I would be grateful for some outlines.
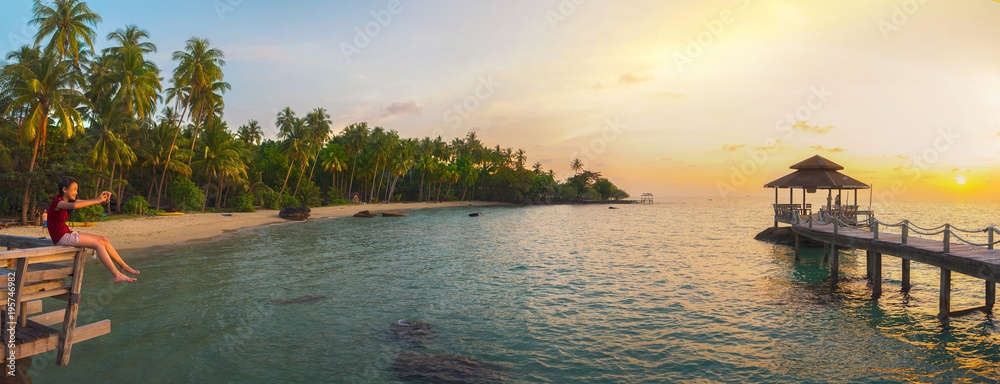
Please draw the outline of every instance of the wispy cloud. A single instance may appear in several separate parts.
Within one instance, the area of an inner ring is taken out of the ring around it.
[[[762,151],[773,151],[782,148],[781,144],[781,140],[776,140],[774,144],[769,146],[760,146],[755,148],[755,150]]]
[[[414,100],[410,100],[405,102],[395,102],[384,108],[384,109],[380,115],[383,118],[399,115],[414,114],[419,114],[422,112],[422,108],[418,106]]]
[[[835,153],[845,152],[846,150],[840,147],[828,148],[821,146],[810,146],[809,148],[811,149],[828,152]]]
[[[800,121],[795,123],[791,128],[800,130],[804,132],[820,134],[826,134],[835,127],[829,126],[824,127],[818,126],[813,126],[807,125],[807,121]]]
[[[638,74],[631,72],[621,75],[618,80],[618,83],[624,85],[633,85],[653,80],[655,77],[651,74]]]
[[[744,147],[746,147],[746,145],[742,144],[726,144],[722,146],[724,150],[732,152]]]

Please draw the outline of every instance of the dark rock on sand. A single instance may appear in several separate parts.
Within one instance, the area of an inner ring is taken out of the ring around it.
[[[382,212],[382,217],[404,217],[409,216],[409,214],[401,211],[386,211]]]
[[[395,338],[411,346],[418,347],[426,347],[436,341],[436,336],[429,324],[417,321],[412,321],[400,320],[390,325],[389,329]]]
[[[325,295],[308,295],[294,298],[286,299],[273,299],[269,301],[273,304],[282,305],[286,304],[299,303],[318,301],[325,298]]]
[[[483,213],[473,213],[468,215],[471,217],[476,217],[483,216]]]
[[[359,212],[352,216],[355,217],[368,218],[372,218],[376,216],[376,214],[368,210],[367,210]]]
[[[279,213],[279,217],[290,220],[304,220],[308,218],[311,212],[311,209],[307,207],[291,207],[287,208],[283,208]]]
[[[755,240],[770,242],[775,244],[790,245],[794,246],[794,233],[790,227],[769,227],[756,235]],[[803,236],[800,236],[800,247],[823,247],[823,243],[812,240]]]
[[[618,207],[610,206],[609,205],[608,209],[619,209]]]
[[[474,357],[468,356],[445,354],[429,354],[411,351],[402,351],[393,366],[396,375],[403,379],[414,380],[427,380],[432,382],[451,383],[499,383],[506,380],[506,375],[496,369],[491,367],[485,362]]]

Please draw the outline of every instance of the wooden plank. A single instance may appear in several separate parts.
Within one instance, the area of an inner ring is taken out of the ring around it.
[[[19,358],[31,356],[57,349],[59,342],[59,335],[53,334],[31,342],[17,345],[15,350],[16,354]],[[98,322],[75,328],[73,332],[75,342],[81,342],[110,333],[111,320],[103,320]]]
[[[38,300],[44,298],[52,297],[56,296],[71,293],[70,288],[61,288],[57,289],[52,289],[24,295],[24,300]]]
[[[23,300],[25,278],[24,278],[28,264],[27,259],[17,259],[17,263],[13,286],[14,290],[13,291],[16,302],[14,305],[14,314],[11,318],[18,319],[18,324],[22,326],[24,325],[24,321],[26,317],[20,308]]]
[[[38,282],[22,287],[21,293],[26,295],[49,290],[57,289],[65,287],[65,281],[61,279],[56,279],[58,280],[53,280]],[[8,290],[11,288],[7,285],[0,286],[0,290]],[[27,300],[19,300],[20,301],[29,301]]]
[[[76,255],[70,293],[71,297],[68,303],[65,313],[62,330],[59,336],[59,341],[57,359],[57,366],[66,366],[69,362],[72,345],[75,341],[75,336],[74,332],[76,324],[76,320],[79,308],[79,295],[81,291],[85,261],[84,253],[81,249]]]
[[[42,303],[40,300],[27,301],[29,302],[24,303],[24,307],[25,313],[29,315],[41,312],[43,310]]]
[[[23,258],[30,258],[42,256],[66,255],[66,259],[72,258],[75,253],[83,248],[81,248],[66,246],[49,246],[45,247],[42,247],[26,249],[22,249],[0,252],[0,260]]]
[[[0,246],[11,248],[17,248],[21,249],[26,248],[33,248],[53,245],[51,239],[47,238],[42,239],[35,237],[12,236],[8,235],[0,235]]]
[[[48,326],[62,322],[65,314],[65,309],[60,309],[60,310],[44,314],[31,317],[28,320],[41,324]]]

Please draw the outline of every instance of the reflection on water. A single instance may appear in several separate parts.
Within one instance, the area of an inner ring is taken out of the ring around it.
[[[999,377],[998,333],[992,318],[978,312],[943,325],[937,321],[937,269],[913,263],[913,289],[899,293],[898,258],[884,257],[885,293],[879,301],[870,301],[863,256],[847,250],[841,258],[842,281],[832,290],[821,249],[806,249],[796,264],[790,248],[754,241],[752,236],[771,223],[767,200],[734,199],[729,201],[675,200],[652,206],[560,206],[476,208],[487,215],[473,219],[463,207],[415,211],[407,218],[337,219],[271,227],[235,234],[218,241],[125,256],[143,268],[143,281],[123,289],[108,286],[99,268],[88,268],[81,323],[107,318],[113,321],[112,333],[74,346],[72,364],[66,367],[41,364],[35,373],[36,382],[232,382],[401,382],[392,369],[400,353],[469,356],[497,368],[512,382],[776,382],[988,382]],[[388,327],[403,318],[433,326],[435,342],[417,346],[395,340]],[[953,290],[954,307],[982,305],[982,282],[956,275]]]

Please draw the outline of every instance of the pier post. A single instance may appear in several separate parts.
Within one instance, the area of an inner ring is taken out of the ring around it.
[[[904,219],[904,224],[901,229],[902,229],[901,242],[903,244],[907,244],[908,236],[908,222]]]
[[[902,290],[907,291],[911,288],[910,267],[910,259],[901,259],[902,261],[901,282]]]
[[[951,271],[941,267],[940,285],[939,308],[939,319],[947,319],[950,315],[950,302],[951,280]]]
[[[795,261],[798,262],[800,261],[800,236],[797,232],[794,235],[794,253]]]
[[[873,277],[873,271],[872,267],[873,259],[873,252],[869,250],[866,250],[866,277],[870,279]]]
[[[836,284],[839,279],[839,249],[834,243],[831,247],[831,284]]]
[[[873,239],[878,240],[879,238],[879,224],[878,222],[874,222],[872,223]]]
[[[988,233],[988,249],[994,249],[994,229],[995,228],[991,227],[987,229]]]
[[[950,236],[951,232],[950,228],[950,224],[945,224],[944,236],[943,245],[943,252],[945,253],[949,253],[950,251]]]
[[[881,271],[882,267],[882,257],[881,253],[875,252],[871,254],[871,267],[872,273],[871,277],[872,285],[872,298],[876,299],[880,298],[882,291],[882,275]]]
[[[992,312],[996,299],[996,283],[992,281],[986,281],[985,308],[985,312]]]
[[[828,262],[829,261],[830,249],[830,245],[826,243],[824,243],[824,256],[823,260],[824,262]]]

